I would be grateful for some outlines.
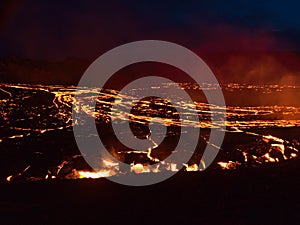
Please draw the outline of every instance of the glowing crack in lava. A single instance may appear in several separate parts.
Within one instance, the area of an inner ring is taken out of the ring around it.
[[[86,122],[71,119],[71,108],[75,101],[73,97],[77,87],[56,85],[49,86],[41,85],[22,85],[0,84],[0,152],[4,161],[8,166],[1,176],[2,181],[7,182],[22,180],[28,181],[50,179],[98,178],[125,175],[118,162],[109,161],[105,158],[99,161],[99,170],[93,171],[87,166],[82,157],[77,151],[72,138],[72,127]],[[170,116],[163,121],[167,127],[186,126],[202,129],[201,140],[203,145],[210,145],[219,150],[219,154],[214,169],[237,169],[241,167],[262,167],[269,164],[287,162],[299,157],[300,141],[299,135],[300,117],[300,104],[278,104],[281,100],[300,92],[300,86],[286,85],[259,85],[225,84],[220,86],[211,84],[203,84],[202,88],[213,92],[216,88],[222,88],[229,102],[234,100],[231,96],[250,95],[265,97],[268,104],[252,103],[247,106],[247,102],[228,104],[226,111],[227,115],[227,125],[225,141],[221,147],[208,142],[209,129],[220,129],[219,124],[211,122],[210,117],[212,112],[217,112],[222,109],[199,100],[195,100],[200,122],[186,120],[180,125],[177,120],[171,118],[177,114],[166,102],[159,100],[155,102],[151,111],[147,105],[154,103],[144,99],[135,107],[139,114],[133,112],[130,116],[136,126],[143,126],[148,124],[151,120],[149,112],[168,115]],[[115,146],[110,153],[118,159],[127,163],[130,168],[130,173],[135,174],[159,173],[163,171],[176,172],[182,166],[172,162],[166,163],[161,153],[164,149],[153,142],[153,147],[143,151],[134,151]],[[110,123],[111,119],[110,107],[119,100],[113,98],[119,91],[111,90],[88,89],[81,87],[81,98],[89,98],[90,93],[99,93],[97,111],[77,102],[79,106],[76,111],[93,117],[104,126]],[[194,155],[191,161],[184,165],[184,172],[200,171],[199,165],[204,168],[200,153]],[[181,88],[192,91],[198,91],[199,87],[191,83],[180,83]],[[173,138],[180,134],[180,130],[170,129],[168,133],[172,140],[166,144],[171,145]],[[125,111],[132,106],[125,101],[131,96],[119,96],[124,100],[121,105]],[[120,111],[113,114],[121,122],[128,118]],[[166,83],[156,88],[167,89],[171,84]],[[178,107],[190,107],[178,100]],[[270,101],[270,96],[277,96],[274,102]],[[132,96],[140,90],[132,90]],[[160,165],[149,167],[160,161]],[[91,133],[90,138],[98,135]],[[110,133],[106,139],[110,141]]]

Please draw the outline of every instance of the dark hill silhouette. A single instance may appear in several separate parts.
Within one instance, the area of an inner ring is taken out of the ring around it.
[[[88,66],[89,61],[76,58],[68,58],[63,61],[57,62],[44,61],[19,58],[13,57],[15,58],[4,58],[0,59],[0,83],[26,83],[49,84],[76,84]]]
[[[220,83],[229,83],[233,82],[237,83],[262,84],[260,83],[295,84],[300,84],[300,52],[220,52],[218,53],[207,53],[199,54],[201,58],[205,61],[215,74]],[[50,84],[71,84],[76,85],[84,72],[93,60],[87,60],[76,58],[68,58],[62,61],[48,61],[27,59],[14,57],[8,58],[0,58],[0,83],[27,83]],[[144,71],[153,70],[153,63],[150,67],[144,66]]]

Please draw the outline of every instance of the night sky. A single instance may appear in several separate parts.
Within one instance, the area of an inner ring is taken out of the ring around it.
[[[147,39],[156,39],[176,42],[196,51],[231,51],[300,50],[300,15],[299,11],[300,5],[299,1],[262,1],[258,0],[248,1],[231,0],[227,1],[214,0],[196,1],[115,1],[63,1],[37,1],[31,0],[21,1],[8,1],[1,6],[1,21],[0,52],[1,56],[18,56],[36,59],[62,59],[69,57],[95,58],[105,51],[117,46],[131,41]]]
[[[225,77],[230,79],[223,82],[233,82],[241,78],[241,74],[245,75],[245,82],[267,82],[270,78],[270,74],[277,77],[278,82],[283,80],[292,83],[300,77],[299,55],[300,49],[300,1],[262,1],[258,0],[248,1],[230,0],[226,1],[216,0],[194,1],[89,1],[60,1],[10,0],[1,2],[0,17],[0,58],[15,57],[34,60],[55,61],[63,61],[70,58],[77,58],[91,62],[105,52],[119,45],[133,41],[151,39],[163,40],[177,43],[194,51],[205,60],[221,80]],[[78,72],[75,79],[67,79],[67,68],[63,71],[37,71],[35,75],[27,68],[16,69],[10,70],[12,74],[17,74],[15,82],[34,82],[37,76],[38,82],[44,82],[40,75],[42,72],[51,73],[53,78],[50,83],[60,83],[57,79],[64,74],[64,78],[61,82],[72,83],[76,83],[86,67],[85,63],[81,69],[72,69]],[[222,56],[222,54],[241,53],[254,53],[250,58],[238,55]],[[2,76],[2,82],[9,82],[11,75]],[[288,55],[274,56],[274,53],[283,52]],[[29,78],[25,79],[23,74],[27,74]],[[292,55],[296,52],[298,56]],[[271,51],[272,56],[268,55]],[[290,76],[287,80],[286,75]]]

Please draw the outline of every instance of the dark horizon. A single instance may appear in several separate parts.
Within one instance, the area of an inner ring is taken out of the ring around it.
[[[300,58],[300,52],[280,51],[245,51],[243,52],[236,52],[202,53],[198,54],[207,64],[211,69],[220,83],[271,84],[294,85],[300,84],[300,66],[299,62]],[[69,57],[62,60],[40,60],[18,57],[0,57],[0,68],[1,78],[0,83],[13,83],[36,84],[48,84],[77,85],[82,75],[88,67],[95,59],[86,59],[78,57]],[[176,78],[176,73],[170,69],[161,67],[158,63],[148,63],[149,65],[142,65],[136,64],[137,68],[122,74],[131,78],[135,74],[142,73],[146,75],[150,73],[161,74],[165,72],[173,73]]]

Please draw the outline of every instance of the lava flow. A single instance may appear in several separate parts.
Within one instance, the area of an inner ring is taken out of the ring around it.
[[[75,148],[72,131],[72,127],[84,124],[86,121],[76,119],[72,122],[72,106],[75,111],[92,117],[104,124],[109,124],[112,119],[121,123],[129,118],[124,112],[131,109],[130,100],[133,96],[117,96],[123,100],[114,98],[119,91],[82,88],[78,89],[73,86],[18,85],[0,84],[0,152],[3,156],[3,164],[9,164],[7,171],[3,171],[2,179],[8,182],[22,180],[96,178],[125,175],[119,163],[104,159],[99,164],[99,169],[93,171],[86,164],[83,158]],[[210,121],[211,113],[217,113],[225,109],[196,100],[194,102],[200,122],[185,120],[180,123],[176,120],[177,112],[171,105],[163,100],[152,101],[142,99],[129,116],[136,126],[148,125],[153,114],[166,116],[163,121],[164,125],[173,128],[168,130],[170,139],[166,146],[173,144],[172,138],[180,135],[180,131],[176,127],[190,127],[202,130],[200,141],[204,145],[210,145],[219,151],[217,162],[213,165],[215,169],[237,169],[241,167],[260,167],[273,163],[285,162],[299,157],[300,141],[299,137],[300,113],[300,104],[280,104],[285,97],[299,91],[299,86],[225,84],[220,85],[203,84],[202,90],[213,91],[221,87],[229,103],[226,108],[226,113],[227,118],[224,142],[222,146],[218,146],[208,141],[209,129],[221,130],[219,123]],[[185,164],[164,161],[164,149],[148,137],[153,144],[151,148],[141,151],[128,150],[121,146],[115,146],[112,155],[126,162],[130,169],[128,173],[138,174],[145,173],[159,173],[163,171],[176,172],[181,168],[185,171],[199,171],[206,168],[200,153],[195,154],[191,160]],[[232,96],[249,95],[249,93],[255,96],[262,96],[257,103],[253,102],[240,104],[239,99]],[[99,94],[97,101],[97,110],[83,104],[83,99],[89,99],[91,94]],[[183,83],[179,85],[186,90],[199,91],[199,87],[191,83]],[[192,107],[179,99],[174,106],[188,109]],[[110,110],[113,104],[119,104],[125,110],[112,113]],[[173,85],[167,83],[158,88],[165,89]],[[78,99],[74,99],[75,92],[80,92]],[[270,99],[271,95],[276,97],[273,103]],[[99,134],[90,133],[90,138]],[[152,104],[155,108],[148,108]]]

